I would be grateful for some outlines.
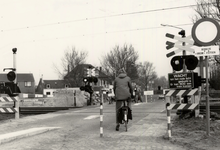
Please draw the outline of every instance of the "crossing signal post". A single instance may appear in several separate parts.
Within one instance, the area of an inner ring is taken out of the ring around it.
[[[210,114],[209,93],[208,72],[208,56],[213,55],[219,55],[219,47],[214,48],[215,43],[219,40],[220,36],[220,26],[218,22],[212,18],[204,17],[196,22],[193,26],[191,31],[191,35],[187,37],[185,37],[185,32],[181,31],[178,33],[183,36],[181,38],[168,33],[167,32],[166,37],[173,39],[177,39],[179,41],[175,43],[174,43],[167,41],[167,47],[165,48],[169,49],[175,47],[180,48],[176,50],[171,52],[166,55],[168,57],[172,56],[182,51],[183,51],[183,55],[181,58],[181,56],[174,58],[171,64],[173,68],[179,71],[183,69],[183,74],[185,71],[185,69],[181,67],[185,67],[185,62],[186,60],[186,65],[188,70],[193,70],[194,67],[193,67],[196,62],[193,57],[188,57],[188,60],[187,59],[183,59],[183,57],[185,57],[184,51],[194,52],[195,57],[196,56],[200,56],[201,61],[202,59],[201,57],[205,56],[205,71],[206,79],[202,78],[196,73],[193,74],[194,82],[194,87],[199,87],[202,83],[206,83],[206,106],[207,134],[209,137],[210,133]],[[201,64],[200,65],[200,73],[203,77],[203,68]],[[189,47],[196,46],[198,46],[193,48],[199,49],[195,51],[195,50]],[[202,31],[207,28],[210,32],[206,32]],[[177,45],[181,43],[179,42],[183,42],[183,46]],[[203,28],[198,28],[199,25],[199,27],[203,26]],[[203,34],[199,34],[201,33],[205,33],[205,35]],[[192,38],[194,40],[189,40]],[[189,44],[187,45],[184,44]],[[200,90],[201,92],[201,87]]]
[[[84,86],[81,86],[80,89],[82,91],[88,92],[90,94],[90,98],[89,102],[86,103],[89,105],[93,104],[92,103],[92,98],[93,90],[91,84],[92,83],[94,83],[96,85],[98,81],[98,78],[94,76],[96,75],[94,67],[93,69],[89,68],[90,69],[86,69],[86,76],[88,76],[83,78]]]
[[[17,87],[17,83],[15,83],[16,77],[15,68],[6,68],[2,71],[4,71],[8,69],[13,71],[9,71],[7,74],[7,78],[9,81],[10,82],[5,82],[4,85],[5,86],[4,91],[0,91],[5,93],[12,97],[18,96],[18,93],[20,93],[20,90],[18,86]]]
[[[193,55],[186,55],[184,56],[175,56],[172,58],[170,63],[173,69],[173,70],[178,71],[182,71],[180,70],[184,69],[184,62],[186,67],[189,70],[193,70],[197,67],[198,63],[198,58]]]
[[[10,113],[14,112],[15,114],[15,119],[19,119],[19,93],[21,93],[19,87],[18,88],[17,83],[16,66],[16,56],[17,48],[13,48],[12,50],[13,54],[13,68],[4,68],[3,71],[8,70],[10,71],[7,73],[7,77],[8,81],[0,83],[0,94],[5,94],[9,95],[5,97],[4,95],[3,98],[3,99],[7,99],[8,96],[9,96],[10,97],[10,101],[12,100],[14,101],[14,105],[13,108],[6,108],[7,110],[6,112],[4,111],[5,114],[8,110]]]
[[[1,91],[2,94],[2,92],[7,94],[12,97],[18,96],[18,93],[22,93],[21,92],[18,86],[17,87],[17,82],[16,67],[16,56],[17,48],[13,48],[12,50],[13,54],[13,68],[4,68],[3,71],[8,70],[10,71],[7,74],[7,78],[9,81],[10,82],[5,82],[4,85],[4,89],[5,90]]]
[[[165,36],[169,38],[179,40],[175,43],[173,43],[169,41],[166,42],[166,49],[168,50],[174,47],[178,49],[168,53],[168,54],[165,56],[170,57],[178,53],[182,52],[182,55],[178,56],[175,56],[172,58],[170,63],[173,69],[173,73],[168,74],[169,84],[169,88],[174,89],[182,90],[198,88],[199,85],[201,80],[199,80],[198,74],[193,72],[193,70],[197,67],[198,63],[198,58],[193,55],[186,55],[186,51],[192,53],[194,52],[194,49],[190,47],[192,47],[194,43],[195,42],[190,39],[193,37],[189,36],[185,37],[185,30],[181,30],[178,34],[182,36],[181,37],[177,36],[167,33]],[[183,100],[183,103],[188,103],[188,97],[186,96],[182,96]],[[189,111],[181,111],[181,116],[182,116],[186,115]],[[182,69],[182,73],[176,73],[176,71],[181,71]],[[187,69],[188,70],[190,71],[188,73]]]

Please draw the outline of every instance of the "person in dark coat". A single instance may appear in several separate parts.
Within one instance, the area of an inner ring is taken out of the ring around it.
[[[120,108],[123,106],[123,100],[131,99],[132,96],[133,98],[133,91],[130,77],[128,77],[124,69],[120,69],[119,72],[118,78],[117,76],[114,82],[114,86],[113,84],[114,88],[112,89],[114,89],[116,104],[116,131],[118,131],[120,126],[119,121],[117,116]],[[128,105],[131,110],[131,103],[129,100]]]

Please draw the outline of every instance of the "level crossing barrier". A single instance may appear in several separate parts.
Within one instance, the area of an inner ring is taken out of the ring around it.
[[[0,113],[4,113],[6,114],[11,113],[15,113],[15,119],[19,119],[19,96],[11,97],[6,94],[1,94],[0,97],[0,102],[5,102],[3,103],[7,102],[5,103],[10,102],[14,102],[14,107],[5,107],[1,106],[0,109]]]
[[[195,116],[198,116],[199,114],[199,103],[198,90],[196,87],[195,89],[185,90],[169,90],[165,95],[166,102],[167,118],[167,129],[168,137],[171,138],[171,110],[195,110]],[[185,96],[187,96],[191,98],[191,103],[185,104],[187,103],[181,103],[181,98]],[[179,103],[173,103],[175,102],[174,97],[177,97],[179,99]]]

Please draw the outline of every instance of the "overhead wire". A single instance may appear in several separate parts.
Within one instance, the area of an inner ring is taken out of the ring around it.
[[[113,17],[117,17],[122,16],[139,14],[153,12],[170,10],[186,8],[191,7],[198,6],[196,5],[184,5],[186,6],[181,6],[165,8],[156,9],[141,11],[130,12],[126,13],[114,14],[115,15],[101,16],[88,18],[73,20],[68,21],[58,22],[51,23],[38,25],[30,26],[23,27],[11,29],[1,30],[1,32],[17,30],[21,30],[35,28],[47,26],[50,26],[64,24],[76,22],[86,21],[91,20],[108,18]],[[153,29],[164,28],[160,26],[156,27],[152,27],[140,28],[121,30],[113,31],[107,31],[99,33],[85,34],[68,36],[64,37],[57,37],[45,39],[33,40],[25,41],[21,43],[37,42],[51,40],[55,40],[71,38],[76,37],[87,36],[91,36],[105,34],[110,34],[124,32],[140,31],[145,30]],[[190,25],[193,23],[187,23],[189,24],[184,24],[174,25],[177,26],[181,26]]]
[[[17,30],[20,30],[34,28],[48,26],[64,24],[76,22],[86,21],[90,20],[103,19],[107,18],[123,16],[139,14],[152,12],[163,11],[177,9],[185,8],[190,7],[194,7],[198,5],[184,5],[186,6],[181,6],[165,8],[156,9],[140,11],[131,12],[125,13],[121,13],[112,15],[104,16],[100,16],[88,18],[80,19],[65,21],[50,23],[37,25],[21,27],[17,28],[7,29],[3,30],[2,28],[1,32]]]

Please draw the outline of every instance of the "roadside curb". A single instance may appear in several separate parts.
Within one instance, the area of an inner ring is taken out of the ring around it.
[[[61,128],[59,127],[40,127],[38,128],[32,128],[25,130],[18,131],[5,134],[0,135],[0,144],[6,143],[17,139],[25,138],[31,136],[32,136],[43,133],[49,131]]]

